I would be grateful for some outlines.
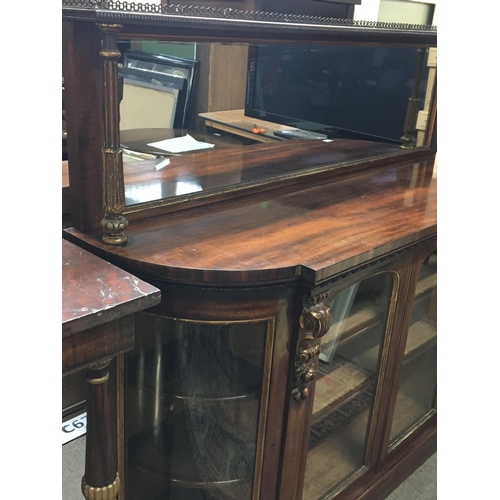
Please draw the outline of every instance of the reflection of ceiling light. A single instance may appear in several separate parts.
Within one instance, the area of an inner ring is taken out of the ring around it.
[[[176,193],[175,193],[177,196],[197,192],[202,190],[201,186],[194,182],[188,182],[178,181],[176,184]]]
[[[126,186],[126,205],[132,205],[158,200],[162,198],[162,194],[161,183],[149,186]]]

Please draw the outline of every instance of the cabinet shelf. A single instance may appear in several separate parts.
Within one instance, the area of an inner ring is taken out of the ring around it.
[[[249,491],[252,483],[248,480],[236,480],[213,482],[204,482],[186,481],[182,479],[177,479],[169,478],[137,465],[130,466],[129,477],[129,483],[130,485],[128,489],[131,500],[141,500],[144,496],[144,487],[139,491],[135,491],[135,484],[147,484],[148,498],[156,500],[164,500],[167,491],[169,499],[176,500],[203,500],[207,499],[228,500],[234,500],[235,496],[231,493],[236,489],[246,488]],[[210,495],[211,490],[215,495]]]
[[[345,321],[345,329],[340,338],[338,345],[338,347],[355,338],[359,335],[361,335],[380,325],[382,320],[378,308],[374,305],[368,302],[363,302],[353,307],[352,313],[349,318]]]
[[[430,293],[436,288],[437,284],[437,259],[436,255],[432,255],[430,259],[429,258],[429,263],[421,268],[421,273],[416,287],[415,296],[415,301]]]
[[[323,439],[313,447],[309,448],[304,486],[303,500],[315,500],[323,496],[325,492],[331,489],[333,485],[338,485],[363,468],[365,442],[365,432],[370,412],[368,407],[362,411],[358,412],[352,420],[341,428],[343,432],[332,432],[326,433]]]
[[[253,428],[249,419],[248,415],[257,415],[260,402],[260,393],[254,393],[236,397],[220,398],[202,398],[175,396],[164,394],[159,394],[149,388],[139,389],[130,385],[127,389],[127,405],[134,407],[135,411],[130,413],[127,419],[127,434],[131,436],[146,431],[151,431],[164,423],[193,408],[195,412],[209,413],[213,419],[216,413],[222,420],[220,425],[224,424],[228,430],[243,431],[250,432]]]
[[[403,363],[406,363],[425,352],[436,343],[437,339],[436,332],[436,322],[427,318],[416,321],[410,326],[407,343],[405,349]],[[359,354],[356,358],[357,365],[352,366],[377,366],[378,356],[380,351],[379,346],[375,346]]]
[[[427,318],[426,319],[422,319],[415,322],[410,326],[405,349],[403,362],[406,363],[420,355],[436,344],[437,340],[437,329],[436,322]]]
[[[331,364],[328,364],[320,362],[316,383],[313,410],[313,425],[334,412],[342,405],[352,400],[373,386],[373,375],[362,370],[354,364],[344,360],[336,356]]]
[[[139,393],[143,393],[151,398],[151,397],[158,398],[165,400],[176,400],[188,403],[189,402],[196,402],[197,404],[214,405],[228,403],[237,403],[257,400],[261,396],[258,391],[251,392],[239,395],[215,397],[199,396],[189,396],[156,391],[150,387],[139,388],[133,385],[129,385],[129,390]]]
[[[234,422],[218,414],[201,414],[194,409],[192,413],[184,412],[173,414],[167,419],[158,422],[156,427],[142,430],[132,435],[126,428],[129,464],[144,470],[166,482],[180,486],[193,488],[225,486],[248,482],[248,472],[253,466],[257,436],[257,427],[243,418],[240,422]]]

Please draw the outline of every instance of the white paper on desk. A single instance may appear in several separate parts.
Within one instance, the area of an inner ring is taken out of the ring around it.
[[[214,147],[214,144],[207,143],[198,141],[188,134],[186,136],[169,139],[147,144],[150,146],[172,153],[180,153],[210,148]]]

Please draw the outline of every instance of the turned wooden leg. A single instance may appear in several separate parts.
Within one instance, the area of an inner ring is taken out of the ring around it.
[[[89,367],[86,372],[87,388],[87,431],[86,444],[85,471],[82,481],[82,492],[87,500],[115,500],[120,487],[120,483],[117,470],[116,433],[116,421],[111,403],[111,389],[108,381],[109,377],[108,366],[112,360],[108,359]]]

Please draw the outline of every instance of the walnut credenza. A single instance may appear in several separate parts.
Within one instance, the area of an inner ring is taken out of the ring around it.
[[[128,229],[128,244],[114,247],[102,243],[100,231],[83,233],[71,228],[64,231],[64,237],[160,288],[163,301],[136,317],[137,339],[134,350],[125,355],[123,434],[118,435],[124,446],[124,497],[128,500],[226,499],[251,500],[382,499],[436,450],[436,179],[433,154],[423,161],[408,163],[401,161],[307,186],[299,191],[264,192],[172,214],[136,221]]]

